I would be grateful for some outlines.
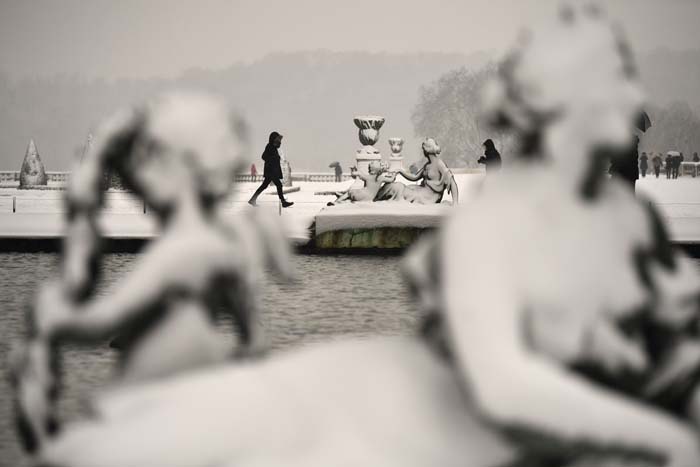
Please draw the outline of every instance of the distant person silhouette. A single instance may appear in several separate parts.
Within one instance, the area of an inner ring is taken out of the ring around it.
[[[700,157],[696,151],[693,155],[692,161],[695,162],[700,162]]]
[[[679,175],[679,170],[683,159],[682,154],[675,154],[673,155],[672,156],[672,177],[673,179],[677,179]]]
[[[340,164],[338,164],[334,166],[335,176],[335,181],[337,182],[341,182],[343,173],[342,168]]]
[[[645,177],[648,169],[648,157],[646,152],[643,152],[641,156],[640,157],[640,166],[639,164],[640,169],[640,173],[643,178]]]
[[[639,137],[635,135],[633,142],[623,149],[615,150],[616,156],[612,158],[609,173],[627,182],[633,190],[636,182],[639,177],[639,156],[638,151],[639,141]]]
[[[671,178],[672,172],[673,160],[670,154],[667,154],[665,160],[665,168],[666,178],[669,179]]]
[[[496,148],[493,141],[490,138],[484,141],[483,145],[485,149],[484,156],[480,157],[477,162],[484,165],[487,173],[491,172],[495,172],[500,170],[502,163],[500,154]]]
[[[295,203],[287,201],[284,197],[282,185],[282,180],[283,176],[281,166],[281,159],[278,150],[281,146],[283,136],[276,131],[269,134],[269,140],[262,155],[264,162],[264,178],[262,183],[251,198],[248,203],[255,206],[259,195],[268,187],[270,183],[274,183],[277,189],[277,192],[283,208],[285,208],[293,205]]]
[[[656,178],[659,178],[661,166],[662,164],[662,159],[660,154],[657,154],[652,157],[652,163],[654,171]]]
[[[252,179],[252,181],[255,181],[255,177],[257,176],[257,168],[255,164],[251,164],[250,172]]]

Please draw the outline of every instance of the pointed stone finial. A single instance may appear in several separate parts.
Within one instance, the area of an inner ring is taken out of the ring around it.
[[[21,167],[20,176],[20,183],[19,188],[30,188],[34,186],[46,186],[48,179],[44,167],[33,139],[31,139],[27,148],[25,156]]]

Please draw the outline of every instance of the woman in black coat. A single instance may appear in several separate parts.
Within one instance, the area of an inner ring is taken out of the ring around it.
[[[281,181],[283,177],[280,161],[281,159],[278,150],[281,146],[283,136],[277,132],[272,132],[269,136],[269,141],[262,155],[264,162],[264,178],[262,183],[248,202],[255,207],[258,196],[268,187],[270,183],[274,183],[276,187],[279,198],[283,207],[288,207],[294,204],[293,202],[288,202],[284,197]]]
[[[486,172],[495,171],[500,170],[502,161],[500,155],[491,139],[488,139],[484,141],[483,145],[485,149],[484,156],[480,157],[477,162],[485,165]]]

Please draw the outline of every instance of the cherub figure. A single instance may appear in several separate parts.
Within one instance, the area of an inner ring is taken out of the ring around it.
[[[484,417],[518,438],[542,443],[522,442],[523,455],[535,465],[566,465],[591,455],[611,456],[612,447],[651,456],[645,460],[653,465],[691,466],[700,463],[698,438],[700,362],[698,331],[700,276],[694,265],[672,248],[660,217],[648,203],[639,201],[628,187],[603,175],[605,160],[623,153],[634,140],[634,127],[643,102],[635,67],[625,41],[596,9],[567,10],[557,25],[528,35],[504,63],[486,98],[488,116],[495,122],[515,132],[520,144],[519,161],[483,189],[480,199],[455,213],[435,240],[417,246],[409,262],[409,274],[425,310],[433,312],[424,330],[441,355],[448,356],[468,384],[469,391]]]
[[[390,200],[404,200],[412,203],[425,204],[441,203],[445,191],[452,194],[453,204],[459,204],[458,189],[453,175],[444,162],[439,157],[441,150],[434,138],[428,138],[422,142],[423,154],[427,160],[424,166],[414,174],[402,170],[397,172],[409,181],[421,181],[417,185],[406,185],[395,181],[395,174],[391,182],[382,187],[375,197],[375,201]]]
[[[327,206],[332,206],[336,204],[349,201],[354,202],[373,201],[384,184],[393,181],[395,175],[388,172],[386,168],[380,163],[376,161],[370,161],[368,168],[368,175],[365,175],[358,171],[356,167],[351,168],[351,177],[358,178],[364,182],[364,188],[352,188],[345,192],[338,194],[338,198],[333,202],[329,202]]]
[[[233,345],[223,342],[212,321],[219,312],[231,313],[240,333],[239,355],[257,355],[265,348],[257,311],[256,299],[262,267],[269,264],[284,276],[289,277],[289,251],[278,224],[253,210],[234,219],[226,219],[218,208],[221,201],[229,194],[235,171],[241,166],[247,146],[244,125],[227,107],[211,97],[177,92],[113,117],[101,128],[94,151],[73,173],[67,195],[68,221],[61,278],[41,288],[34,308],[31,338],[26,350],[16,355],[15,376],[19,425],[27,448],[38,448],[55,427],[51,398],[55,398],[57,375],[49,360],[68,341],[100,341],[118,335],[122,348],[118,381],[120,385],[144,382],[223,361],[232,355]],[[126,275],[111,294],[101,297],[93,296],[99,260],[97,215],[103,203],[103,172],[110,169],[116,172],[128,187],[145,200],[161,226],[160,236],[148,244],[137,260],[134,270]]]

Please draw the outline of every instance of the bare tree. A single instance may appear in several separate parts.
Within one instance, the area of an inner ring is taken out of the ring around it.
[[[700,119],[687,102],[674,102],[662,108],[650,109],[649,113],[652,121],[652,126],[643,137],[640,146],[642,151],[663,152],[671,150],[682,151],[688,161],[694,152],[700,152]]]
[[[473,167],[477,166],[477,160],[483,153],[482,142],[489,137],[494,141],[499,151],[504,155],[511,150],[511,142],[506,133],[490,128],[480,117],[480,96],[484,85],[496,72],[495,66],[488,66],[475,72],[466,68],[461,68],[448,72],[429,85],[421,87],[418,101],[411,116],[415,134],[419,136],[436,138],[442,148],[442,158],[451,166],[462,166]]]

